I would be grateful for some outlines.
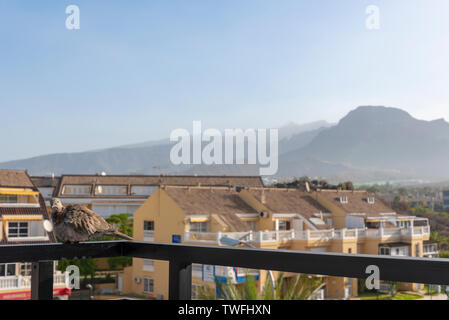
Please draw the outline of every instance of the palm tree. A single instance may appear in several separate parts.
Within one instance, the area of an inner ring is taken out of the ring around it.
[[[267,276],[263,293],[259,296],[254,276],[247,276],[245,282],[241,284],[225,283],[218,282],[216,283],[218,291],[221,293],[224,300],[311,300],[325,285],[323,278],[302,274],[291,277],[285,277],[284,273],[280,273],[275,285],[275,296],[272,295],[271,284]],[[198,299],[205,300],[216,299],[215,292],[211,289],[207,287],[201,287],[198,292]]]

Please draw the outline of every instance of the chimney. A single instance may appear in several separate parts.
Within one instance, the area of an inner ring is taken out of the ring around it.
[[[261,199],[261,203],[265,205],[266,203],[266,198],[265,191],[266,190],[262,189]]]

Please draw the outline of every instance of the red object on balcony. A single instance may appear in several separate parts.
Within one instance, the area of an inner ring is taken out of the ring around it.
[[[27,300],[31,298],[31,290],[25,290],[21,291],[17,291],[2,293],[0,291],[0,300]],[[66,295],[70,296],[71,294],[71,289],[67,288],[56,288],[54,289],[53,290],[53,296],[62,296]]]

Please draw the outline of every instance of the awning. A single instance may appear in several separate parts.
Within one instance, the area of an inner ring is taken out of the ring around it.
[[[39,195],[39,192],[25,189],[0,189],[0,194],[9,195]]]
[[[3,214],[2,217],[4,221],[38,221],[43,220],[43,216],[41,215],[18,215],[20,214],[12,215],[7,215]]]
[[[188,218],[190,222],[205,222],[209,221],[209,217],[207,216],[189,216]]]

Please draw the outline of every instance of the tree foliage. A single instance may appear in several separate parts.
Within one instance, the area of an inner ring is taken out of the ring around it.
[[[246,277],[246,281],[240,284],[228,283],[216,282],[217,289],[225,300],[309,300],[315,296],[324,286],[324,278],[302,274],[291,277],[285,277],[284,273],[280,273],[278,278],[275,282],[274,297],[270,279],[267,275],[263,292],[260,296],[254,276],[250,275]],[[216,299],[215,292],[211,289],[207,287],[201,287],[198,292],[198,298],[206,300]]]

